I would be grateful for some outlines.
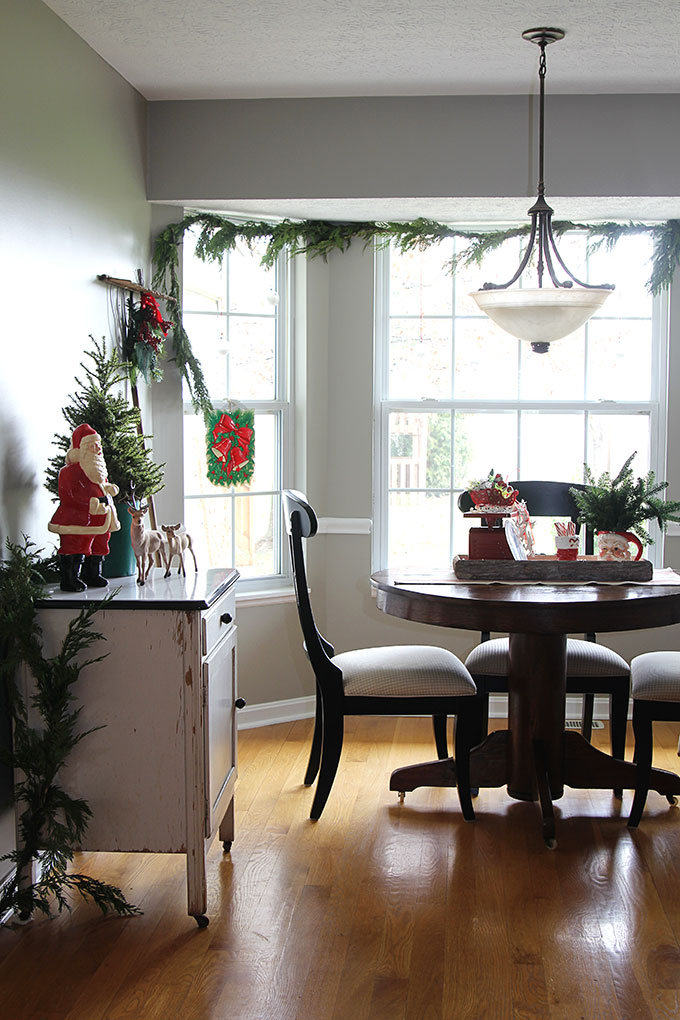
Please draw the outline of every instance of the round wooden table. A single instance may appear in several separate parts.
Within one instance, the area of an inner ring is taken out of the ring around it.
[[[680,622],[680,588],[649,583],[616,585],[488,584],[459,582],[449,570],[388,569],[372,575],[379,610],[396,617],[437,626],[509,633],[508,704],[508,730],[493,732],[471,752],[470,783],[476,788],[506,786],[510,797],[541,802],[544,838],[549,846],[555,846],[554,801],[563,795],[565,785],[577,788],[635,788],[637,769],[633,763],[620,761],[593,747],[578,733],[565,730],[566,662],[567,633],[608,632],[655,628]],[[421,786],[455,786],[455,761],[446,759],[398,769],[392,775],[389,789],[406,792]],[[653,768],[649,788],[669,797],[680,794],[680,777],[673,773]]]

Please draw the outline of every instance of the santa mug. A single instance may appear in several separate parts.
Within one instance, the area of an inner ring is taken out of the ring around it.
[[[557,555],[557,560],[576,560],[578,555],[579,540],[579,536],[575,534],[557,535],[555,539]]]

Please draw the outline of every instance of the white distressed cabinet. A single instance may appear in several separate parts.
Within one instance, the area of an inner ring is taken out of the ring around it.
[[[79,743],[60,778],[70,795],[85,797],[93,812],[82,849],[92,851],[178,852],[187,854],[188,913],[202,926],[207,925],[206,851],[218,831],[227,851],[234,837],[234,790],[236,775],[236,676],[235,569],[211,570],[163,579],[161,568],[153,569],[145,585],[137,586],[135,577],[110,580],[108,592],[121,588],[115,599],[93,617],[94,627],[107,638],[89,651],[107,658],[84,669],[73,691],[83,711],[79,722],[83,729],[104,726]],[[48,653],[55,649],[73,616],[83,605],[101,601],[105,589],[89,589],[83,593],[63,593],[54,585],[50,599],[40,603],[39,620]]]

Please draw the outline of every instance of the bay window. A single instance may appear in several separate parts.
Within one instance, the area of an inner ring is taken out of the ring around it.
[[[271,269],[260,266],[265,244],[243,245],[224,255],[220,262],[204,262],[195,255],[195,240],[189,231],[184,235],[183,276],[184,324],[204,374],[214,408],[228,413],[236,407],[254,411],[255,450],[254,471],[249,483],[231,487],[216,486],[207,479],[205,423],[196,413],[185,384],[183,399],[184,421],[184,501],[186,529],[191,533],[199,562],[207,567],[234,564],[243,578],[261,586],[284,579],[281,525],[281,492],[288,467],[289,434],[288,353],[288,264],[283,255]]]
[[[628,236],[611,251],[589,252],[585,234],[572,233],[559,242],[564,259],[581,279],[614,282],[617,288],[600,311],[577,332],[551,345],[548,354],[533,354],[529,345],[510,337],[482,314],[468,295],[485,281],[503,282],[519,261],[518,242],[507,243],[479,266],[448,272],[445,266],[457,253],[454,240],[404,254],[392,247],[377,252],[375,393],[376,511],[374,562],[376,567],[413,563],[448,564],[455,553],[466,553],[469,524],[457,508],[457,495],[492,469],[511,479],[548,479],[583,482],[585,462],[596,476],[606,470],[617,471],[634,450],[633,471],[642,476],[651,468],[660,479],[664,477],[666,397],[666,300],[649,296],[645,285],[649,271],[650,241],[645,237]],[[539,535],[539,551],[552,552],[549,521],[544,536]]]

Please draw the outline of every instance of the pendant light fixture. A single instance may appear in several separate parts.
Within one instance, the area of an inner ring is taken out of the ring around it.
[[[574,332],[600,308],[613,289],[613,285],[592,286],[578,279],[566,266],[556,247],[552,229],[553,210],[545,200],[544,167],[544,108],[546,65],[545,46],[564,38],[564,31],[556,28],[536,28],[523,31],[522,37],[540,47],[539,68],[539,175],[537,200],[527,213],[531,216],[531,227],[527,248],[514,275],[504,284],[485,283],[482,290],[471,294],[480,309],[503,329],[519,339],[529,341],[535,353],[547,353],[550,344]],[[509,289],[520,277],[529,263],[535,247],[537,251],[537,269],[538,287]],[[543,279],[546,271],[554,287],[543,288]],[[569,279],[559,279],[557,266]]]

